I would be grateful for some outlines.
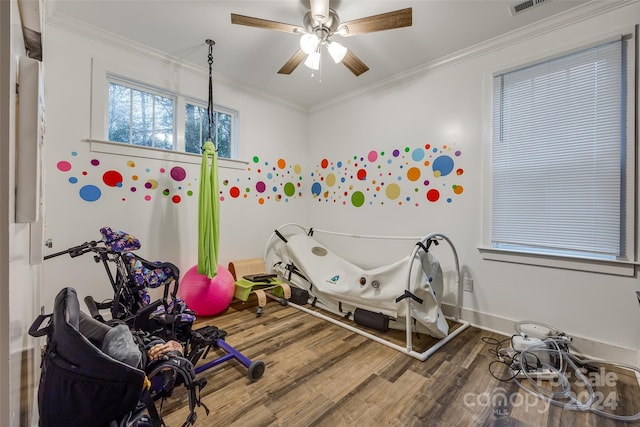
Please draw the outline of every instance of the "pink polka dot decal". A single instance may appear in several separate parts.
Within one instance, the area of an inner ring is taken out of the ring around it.
[[[66,172],[70,171],[72,167],[71,165],[72,164],[67,161],[59,161],[57,164],[57,169],[62,172]]]

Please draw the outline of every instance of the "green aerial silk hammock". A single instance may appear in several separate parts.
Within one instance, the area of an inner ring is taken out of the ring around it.
[[[205,274],[210,278],[215,277],[217,273],[219,234],[219,216],[220,206],[218,180],[217,151],[216,147],[212,140],[211,133],[214,122],[212,78],[213,50],[214,41],[207,38],[206,42],[209,46],[208,62],[209,66],[209,95],[207,112],[208,120],[208,136],[202,148],[202,157],[198,212],[198,261],[197,270],[199,274]],[[209,169],[209,158],[211,158],[211,166]]]
[[[215,146],[211,140],[207,140],[202,148],[203,152],[202,159],[200,179],[198,231],[198,273],[202,274],[206,274],[209,278],[213,278],[217,272],[218,249],[219,237],[219,214],[220,206],[218,180],[217,156]],[[209,158],[211,158],[211,166],[209,169]]]

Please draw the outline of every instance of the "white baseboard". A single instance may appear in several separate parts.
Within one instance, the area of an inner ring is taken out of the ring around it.
[[[598,341],[583,337],[577,336],[567,333],[574,339],[570,348],[572,353],[588,359],[596,359],[609,361],[636,366],[640,363],[640,352],[636,350]],[[515,332],[515,323],[525,319],[513,320],[464,308],[461,311],[461,318],[476,327],[485,330],[507,336],[512,336]],[[452,305],[442,304],[442,308],[445,315],[453,317],[455,314],[455,309]]]

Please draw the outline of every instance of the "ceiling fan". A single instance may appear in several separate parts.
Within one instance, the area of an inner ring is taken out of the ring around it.
[[[310,9],[305,15],[301,26],[231,13],[231,23],[235,24],[267,29],[296,34],[301,36],[299,50],[279,69],[278,74],[291,74],[303,60],[306,66],[314,70],[318,70],[320,65],[320,47],[325,45],[333,60],[337,63],[342,62],[356,77],[370,69],[358,57],[340,43],[330,39],[335,35],[345,37],[374,32],[412,26],[412,7],[357,19],[345,22],[341,22],[339,17],[335,11],[329,7],[329,0],[310,0]]]

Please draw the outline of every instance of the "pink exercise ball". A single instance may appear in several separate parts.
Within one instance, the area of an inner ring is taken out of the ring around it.
[[[194,311],[197,315],[206,316],[212,316],[220,313],[226,310],[230,304],[234,295],[235,285],[234,279],[229,270],[218,264],[217,275],[209,280],[206,274],[198,274],[196,265],[189,269],[181,279],[179,285],[179,295],[190,309]]]

